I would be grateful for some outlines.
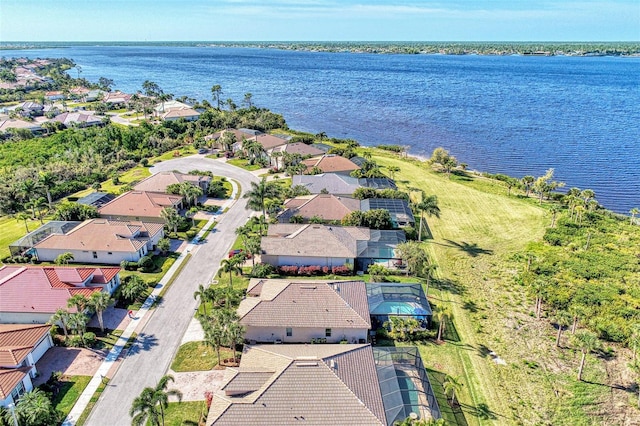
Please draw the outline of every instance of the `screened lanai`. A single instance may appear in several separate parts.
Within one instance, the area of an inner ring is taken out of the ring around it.
[[[69,232],[81,223],[80,221],[52,221],[46,223],[15,242],[10,244],[9,248],[12,256],[16,256],[29,254],[29,251],[39,242],[50,235],[55,234],[65,234]]]

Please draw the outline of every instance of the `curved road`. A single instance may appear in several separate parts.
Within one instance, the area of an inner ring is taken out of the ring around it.
[[[156,307],[144,328],[140,331],[137,339],[99,399],[86,423],[90,426],[123,426],[131,424],[131,418],[128,413],[133,400],[146,386],[155,386],[159,379],[166,373],[197,306],[197,301],[192,297],[198,285],[208,283],[217,272],[220,262],[227,254],[236,237],[235,229],[246,222],[250,212],[245,209],[246,201],[240,198],[227,212],[221,215],[215,232],[211,232],[205,241],[192,250],[192,257],[164,296],[162,303]],[[249,172],[216,160],[207,159],[202,156],[191,156],[159,163],[151,169],[152,173],[174,170],[185,172],[196,169],[210,171],[219,176],[225,176],[240,182],[242,194],[250,187],[250,183],[259,180]]]

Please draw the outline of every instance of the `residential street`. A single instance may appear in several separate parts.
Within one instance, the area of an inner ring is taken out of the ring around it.
[[[139,332],[137,342],[130,350],[99,400],[86,424],[92,426],[130,425],[129,409],[132,401],[146,386],[154,386],[167,370],[194,313],[198,302],[192,297],[199,284],[207,284],[216,273],[221,260],[226,257],[229,249],[236,237],[235,229],[246,221],[251,211],[245,209],[246,201],[240,198],[226,213],[222,214],[214,232],[210,233],[206,239],[192,250],[192,257],[165,295],[163,301],[152,314],[143,330]],[[212,171],[216,175],[221,175],[240,182],[242,194],[250,187],[250,182],[259,180],[249,172],[226,164],[221,161],[207,159],[202,156],[193,156],[162,162],[150,169],[154,173],[173,170],[184,172],[196,169]]]

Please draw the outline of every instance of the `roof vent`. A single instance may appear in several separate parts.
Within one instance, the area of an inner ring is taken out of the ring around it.
[[[303,362],[296,362],[296,366],[299,367],[309,367],[318,366],[318,362],[316,361],[314,362],[310,361],[307,361]]]

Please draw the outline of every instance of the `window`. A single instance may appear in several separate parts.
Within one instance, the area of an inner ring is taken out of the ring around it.
[[[108,255],[112,255],[113,253],[112,252],[108,252]]]
[[[286,330],[286,336],[288,337],[292,337],[292,329],[291,327],[287,327]]]
[[[325,330],[325,337],[331,337],[332,332],[331,329],[332,328],[328,328],[326,329]]]
[[[98,257],[97,252],[93,251],[92,254],[94,259],[97,259]]]
[[[21,396],[24,394],[25,390],[24,384],[21,380],[11,393],[11,396],[15,404],[16,403],[17,403]]]

